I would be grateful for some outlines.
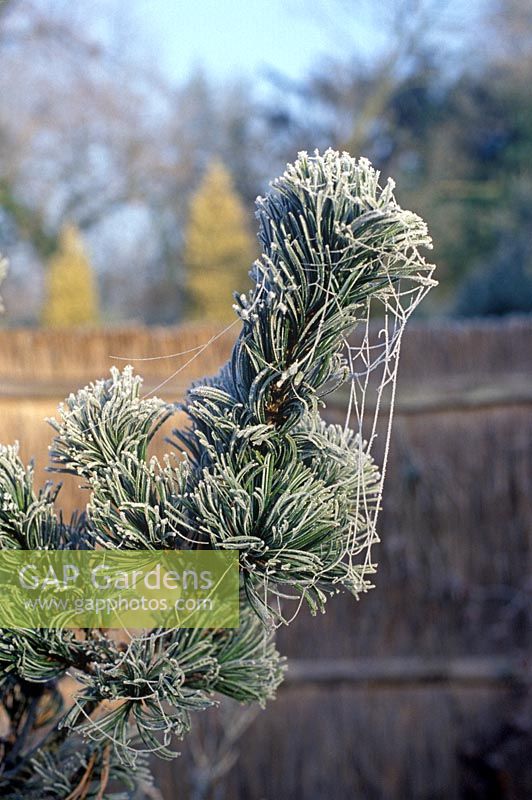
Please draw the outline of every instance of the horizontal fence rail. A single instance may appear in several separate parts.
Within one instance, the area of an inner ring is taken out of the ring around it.
[[[488,686],[510,684],[530,685],[532,681],[532,663],[525,657],[486,656],[482,657],[443,658],[399,657],[348,659],[290,659],[285,682],[287,686],[312,684],[329,685],[345,684],[386,688],[431,685],[445,683],[466,686]]]
[[[413,414],[461,411],[517,405],[532,405],[532,375],[499,376],[496,380],[477,381],[474,386],[467,383],[422,383],[415,387],[407,384],[399,386],[395,403],[395,411],[400,414]],[[4,380],[0,378],[0,399],[4,400],[37,399],[41,400],[60,401],[82,386],[83,382],[73,380],[60,382]],[[158,387],[166,379],[162,375],[160,380],[144,380],[143,393],[149,395],[154,394],[170,402],[182,400],[189,384],[171,383]],[[348,390],[339,389],[327,398],[327,408],[333,411],[346,409],[348,401]],[[385,400],[380,407],[384,413],[389,409]],[[372,410],[372,403],[366,402],[367,411]]]

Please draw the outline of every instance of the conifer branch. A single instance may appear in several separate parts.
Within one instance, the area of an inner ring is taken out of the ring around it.
[[[314,613],[341,589],[357,594],[367,589],[373,568],[368,554],[382,491],[382,473],[358,430],[326,424],[318,415],[326,392],[350,376],[343,343],[358,323],[368,318],[370,302],[398,300],[401,281],[409,281],[417,298],[432,285],[431,269],[418,250],[431,244],[424,221],[397,205],[391,180],[381,189],[378,174],[367,161],[329,150],[323,155],[302,153],[258,203],[259,237],[263,252],[252,268],[253,290],[234,299],[242,327],[230,359],[217,376],[192,386],[183,405],[189,425],[173,434],[178,453],[161,461],[146,455],[151,439],[177,407],[141,395],[141,379],[128,367],[71,395],[60,408],[51,453],[52,469],[78,475],[89,495],[86,511],[66,524],[55,510],[58,488],[50,484],[38,491],[33,488],[33,470],[21,462],[17,447],[0,447],[0,549],[170,549],[207,548],[239,552],[241,623],[239,629],[158,629],[124,642],[92,629],[77,634],[63,630],[2,630],[0,637],[1,692],[11,729],[0,770],[0,792],[9,800],[46,798],[117,798],[108,788],[116,779],[126,787],[136,780],[147,781],[146,758],[152,752],[169,759],[175,752],[172,739],[187,734],[195,714],[225,696],[243,702],[267,702],[283,678],[284,664],[274,645],[275,626],[306,601]],[[58,686],[66,673],[77,678],[82,686],[71,709],[64,709]],[[397,348],[386,354],[396,359]]]

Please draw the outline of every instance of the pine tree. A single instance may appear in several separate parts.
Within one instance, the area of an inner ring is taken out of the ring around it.
[[[148,779],[145,750],[171,758],[171,735],[184,736],[195,715],[224,695],[245,703],[269,700],[282,680],[284,665],[275,647],[275,623],[284,617],[284,603],[306,601],[312,610],[323,609],[327,598],[343,590],[356,595],[370,587],[371,560],[367,558],[369,519],[380,503],[381,475],[363,440],[347,427],[326,424],[320,417],[321,398],[332,385],[346,379],[343,340],[367,314],[370,300],[394,301],[401,280],[429,286],[431,269],[417,250],[430,242],[424,222],[396,204],[390,182],[382,190],[370,162],[328,151],[322,156],[301,154],[257,205],[262,253],[253,268],[253,289],[235,299],[242,328],[230,359],[217,376],[191,387],[184,404],[189,426],[174,433],[183,459],[147,459],[147,447],[156,430],[176,409],[159,400],[140,396],[141,381],[129,367],[70,396],[60,410],[51,457],[55,470],[77,474],[90,494],[85,514],[68,523],[56,512],[57,487],[33,488],[33,471],[21,462],[16,446],[0,448],[0,549],[114,549],[147,550],[204,548],[239,551],[241,622],[239,629],[157,629],[132,639],[127,647],[104,630],[3,629],[0,636],[0,681],[7,734],[2,741],[1,796],[9,800],[125,797],[111,792],[112,781],[128,785]],[[67,671],[82,682],[75,707],[66,712],[58,684]]]
[[[86,253],[79,230],[74,225],[66,225],[61,232],[58,252],[50,259],[46,279],[47,292],[43,315],[43,325],[56,328],[69,328],[98,323],[99,317],[97,290],[95,277]]]
[[[250,265],[257,253],[253,238],[248,229],[246,215],[229,173],[220,161],[211,164],[191,202],[188,223],[185,236],[184,260],[187,273],[187,286],[189,302],[189,317],[193,319],[226,322],[231,320],[231,298],[234,290],[243,291],[250,284],[247,275]]]

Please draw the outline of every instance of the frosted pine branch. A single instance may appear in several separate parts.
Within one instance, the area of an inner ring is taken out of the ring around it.
[[[150,441],[177,407],[142,395],[142,380],[128,367],[71,395],[60,408],[50,457],[53,470],[75,474],[87,492],[86,509],[66,523],[56,510],[58,487],[33,488],[33,470],[22,463],[16,447],[0,447],[0,548],[5,549],[153,549],[206,548],[239,552],[241,625],[238,629],[156,629],[125,640],[101,630],[2,630],[0,637],[1,698],[10,732],[3,745],[0,791],[9,800],[77,797],[119,798],[107,789],[114,779],[127,788],[137,781],[146,784],[146,758],[151,752],[170,759],[175,753],[175,739],[187,734],[197,713],[225,697],[263,704],[274,696],[285,666],[275,647],[275,625],[290,622],[305,601],[315,613],[332,595],[344,590],[356,595],[370,588],[374,566],[370,555],[381,501],[387,444],[379,464],[372,453],[375,423],[367,440],[362,425],[370,375],[380,374],[375,408],[387,386],[394,390],[401,334],[407,319],[432,284],[432,268],[419,252],[431,244],[424,221],[395,202],[393,181],[380,188],[379,175],[367,160],[328,150],[324,155],[303,153],[256,203],[262,254],[252,268],[254,289],[234,299],[242,327],[230,359],[218,375],[192,386],[183,404],[188,424],[173,434],[176,452],[160,461],[147,455]],[[319,417],[327,392],[347,380],[356,425],[329,425]],[[383,341],[374,354],[367,333],[374,302],[380,304],[385,320]],[[66,710],[58,684],[67,674],[77,679],[81,687],[71,708]],[[363,344],[356,353],[345,339],[360,324]],[[45,732],[38,732],[40,718],[48,720]]]

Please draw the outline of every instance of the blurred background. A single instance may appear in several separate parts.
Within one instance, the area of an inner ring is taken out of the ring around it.
[[[532,311],[532,257],[530,251],[532,192],[532,7],[529,0],[358,0],[240,0],[188,2],[176,0],[91,0],[90,4],[63,0],[1,0],[0,17],[0,248],[11,260],[4,325],[79,322],[173,324],[194,315],[227,318],[232,296],[219,291],[219,305],[206,298],[201,282],[214,263],[232,288],[246,287],[248,263],[256,251],[253,200],[299,151],[330,147],[369,157],[383,173],[397,179],[399,202],[426,217],[433,235],[440,283],[424,313],[470,316]],[[84,299],[85,314],[70,308],[71,295]]]
[[[214,372],[228,356],[235,335],[232,290],[247,290],[249,265],[257,254],[253,200],[299,151],[330,147],[369,157],[385,178],[394,176],[399,203],[425,217],[433,237],[439,287],[431,292],[405,337],[379,547],[376,589],[359,602],[340,597],[319,620],[303,613],[279,640],[292,666],[278,700],[258,715],[225,707],[198,725],[177,762],[156,766],[160,797],[199,800],[527,800],[532,796],[532,729],[530,683],[532,563],[532,9],[530,0],[211,0],[90,0],[0,0],[0,250],[10,261],[0,325],[0,441],[17,440],[44,479],[49,429],[43,420],[70,391],[107,373],[115,355],[132,361],[146,377],[146,388],[175,401],[192,379]],[[73,481],[61,491],[67,511],[86,502]],[[327,417],[343,420],[345,405],[340,395],[329,402]]]

